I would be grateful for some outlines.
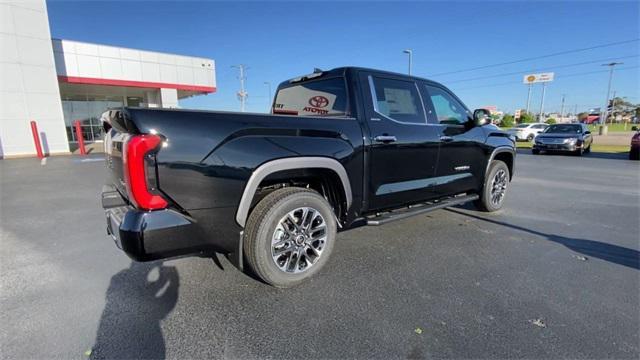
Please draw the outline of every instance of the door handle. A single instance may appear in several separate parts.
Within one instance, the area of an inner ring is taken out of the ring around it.
[[[377,142],[387,143],[396,142],[397,140],[398,139],[394,136],[390,135],[379,135],[374,138],[374,140]]]
[[[443,142],[450,142],[454,140],[453,137],[449,136],[440,136],[440,140]]]

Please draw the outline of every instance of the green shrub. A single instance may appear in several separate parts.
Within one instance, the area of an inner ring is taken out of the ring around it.
[[[521,115],[519,123],[531,123],[535,122],[535,117],[530,113],[524,112]]]
[[[505,114],[502,119],[500,125],[501,127],[505,128],[509,128],[514,126],[514,118],[513,116],[509,114]]]
[[[545,121],[548,124],[556,124],[556,119],[554,118],[550,118]]]

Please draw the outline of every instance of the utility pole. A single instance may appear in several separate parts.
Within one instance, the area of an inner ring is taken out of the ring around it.
[[[565,98],[565,94],[562,94],[561,109],[561,118],[563,122],[564,120],[564,110]]]
[[[612,62],[607,64],[603,64],[600,66],[609,66],[610,70],[608,83],[607,94],[604,106],[604,110],[600,112],[603,114],[603,115],[599,122],[602,124],[606,124],[607,113],[607,109],[609,100],[609,96],[611,91],[612,78],[614,69],[614,66],[624,64],[621,62]]]
[[[544,108],[544,104],[546,88],[546,82],[543,82],[542,85],[543,89],[542,90],[541,104],[540,109],[538,122],[543,122],[542,120]]]
[[[248,97],[248,93],[245,90],[245,72],[248,68],[243,64],[238,64],[240,65],[235,65],[231,67],[234,68],[238,68],[239,70],[239,74],[238,78],[240,81],[240,89],[237,93],[237,96],[240,102],[241,106],[241,112],[245,112],[245,106],[246,98]]]
[[[613,93],[611,100],[611,109],[612,123],[615,119],[616,95],[616,90],[614,90]]]
[[[402,52],[408,54],[409,56],[408,61],[409,59],[408,66],[408,75],[411,75],[412,73],[412,50],[410,49],[406,49]]]

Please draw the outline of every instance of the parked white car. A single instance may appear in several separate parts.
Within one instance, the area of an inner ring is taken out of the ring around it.
[[[549,124],[543,123],[526,123],[524,124],[520,124],[515,127],[508,129],[507,132],[512,135],[518,140],[527,141],[533,141],[536,136],[547,128]]]

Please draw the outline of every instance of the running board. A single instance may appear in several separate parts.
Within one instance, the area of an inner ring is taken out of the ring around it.
[[[479,199],[479,195],[473,194],[471,195],[466,195],[454,197],[444,200],[432,203],[429,203],[414,205],[410,207],[384,213],[380,215],[371,217],[367,219],[367,225],[372,226],[376,226],[422,214],[435,210],[444,208],[465,203]]]

